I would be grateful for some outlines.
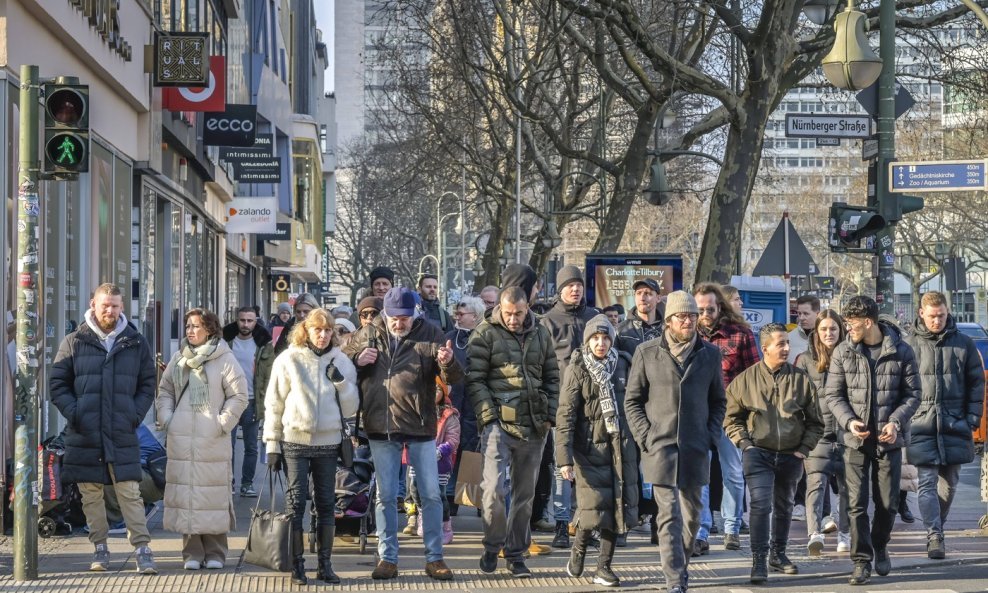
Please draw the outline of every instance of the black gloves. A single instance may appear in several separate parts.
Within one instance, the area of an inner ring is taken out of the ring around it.
[[[337,383],[343,382],[345,378],[336,366],[331,362],[326,369],[326,375],[332,382]]]
[[[283,456],[281,453],[267,453],[267,464],[270,469],[275,472],[281,472],[284,466]]]

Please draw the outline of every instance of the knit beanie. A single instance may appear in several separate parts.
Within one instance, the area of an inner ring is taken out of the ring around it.
[[[278,304],[277,311],[278,315],[283,312],[292,313],[292,305],[286,302]]]
[[[566,265],[559,270],[556,275],[556,283],[557,291],[561,291],[567,285],[574,282],[584,283],[583,275],[579,268],[574,265]]]
[[[369,277],[369,281],[372,286],[375,279],[383,278],[387,279],[394,286],[394,278],[395,274],[394,271],[387,267],[380,266],[371,270]]]
[[[352,333],[356,331],[354,324],[347,319],[340,318],[334,320],[334,326],[343,327],[347,332]]]
[[[416,294],[406,287],[395,287],[390,289],[384,298],[384,312],[387,317],[391,317],[406,316],[411,317],[415,316],[416,310]]]
[[[501,275],[502,284],[501,289],[512,287],[520,287],[525,293],[527,297],[531,297],[537,278],[535,271],[529,266],[525,264],[513,263],[504,268]]]
[[[669,294],[666,299],[664,317],[667,319],[672,316],[682,313],[697,314],[699,313],[697,305],[693,295],[681,290],[675,291]]]
[[[312,294],[305,292],[298,295],[295,300],[295,308],[303,304],[309,305],[313,309],[319,308],[320,306],[318,302]]]
[[[596,334],[603,333],[607,334],[613,344],[615,340],[615,329],[605,315],[599,314],[589,320],[586,324],[583,336],[583,343],[586,344]]]
[[[378,297],[369,296],[362,299],[359,303],[356,310],[358,313],[368,308],[373,308],[380,312],[384,307],[382,298]]]

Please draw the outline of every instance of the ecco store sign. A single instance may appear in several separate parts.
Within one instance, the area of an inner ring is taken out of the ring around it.
[[[254,145],[255,140],[257,109],[255,105],[247,105],[227,104],[224,112],[208,112],[204,114],[203,144],[213,146],[246,147]]]
[[[233,199],[227,206],[227,219],[225,229],[227,233],[243,233],[247,234],[272,233],[277,230],[278,199],[274,197],[242,197]]]

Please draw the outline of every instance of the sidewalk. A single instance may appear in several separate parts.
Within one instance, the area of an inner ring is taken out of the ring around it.
[[[114,593],[263,592],[300,591],[309,588],[292,585],[287,574],[275,573],[239,562],[246,537],[250,509],[257,500],[235,497],[238,527],[230,536],[231,551],[225,570],[190,572],[182,570],[180,537],[162,529],[160,510],[151,520],[154,549],[160,576],[139,576],[134,572],[133,551],[123,536],[110,537],[111,571],[107,573],[87,573],[93,548],[80,529],[71,537],[40,540],[39,581],[15,583],[10,576],[12,538],[0,538],[0,590],[11,593],[30,592]],[[501,565],[495,576],[480,573],[477,564],[481,548],[481,523],[473,508],[463,507],[454,521],[456,537],[446,551],[446,560],[456,574],[455,581],[440,583],[425,577],[423,551],[420,538],[401,535],[400,578],[380,583],[368,577],[374,565],[374,537],[363,556],[355,543],[336,542],[333,566],[344,582],[338,586],[328,586],[313,580],[316,567],[314,554],[307,554],[306,564],[311,586],[350,591],[382,591],[438,589],[479,592],[510,589],[533,591],[599,591],[587,577],[576,579],[566,576],[565,568],[568,552],[562,549],[528,561],[535,578],[513,581]],[[980,499],[978,462],[965,466],[947,527],[947,560],[927,560],[921,518],[911,525],[897,522],[890,548],[894,572],[882,583],[892,585],[898,572],[911,568],[988,562],[988,535],[978,530],[978,522],[987,509]],[[711,553],[691,563],[691,588],[719,591],[731,587],[751,588],[747,581],[750,568],[750,551],[747,537],[743,535],[741,551],[724,551],[721,536],[711,537]],[[647,533],[631,532],[628,548],[617,549],[614,566],[624,589],[665,590],[656,547],[649,544]],[[770,587],[790,582],[851,573],[852,565],[846,554],[835,553],[836,536],[829,536],[824,556],[811,559],[805,554],[805,522],[793,522],[789,555],[800,567],[799,576],[770,575]],[[536,534],[536,540],[548,544],[552,534]],[[587,574],[591,576],[595,561],[588,553]],[[915,495],[911,495],[911,507],[915,510]]]

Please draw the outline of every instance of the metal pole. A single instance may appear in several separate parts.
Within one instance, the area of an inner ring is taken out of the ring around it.
[[[465,280],[466,260],[466,220],[465,216],[466,212],[466,181],[465,160],[461,169],[460,222],[460,237],[461,247],[460,270],[460,292],[462,297],[466,292],[467,285]]]
[[[878,93],[879,114],[878,123],[878,165],[876,194],[879,205],[896,198],[888,193],[888,165],[895,157],[895,116],[894,112],[895,78],[895,0],[880,0],[880,52],[883,62],[883,67],[879,78]],[[876,298],[880,313],[894,315],[894,259],[895,223],[889,223],[884,231],[877,238],[877,259]]]
[[[14,419],[15,427],[14,478],[14,560],[13,573],[15,582],[38,579],[37,452],[38,445],[37,412],[39,407],[38,384],[39,360],[42,356],[38,318],[39,302],[43,295],[39,293],[40,201],[38,191],[38,176],[40,165],[38,157],[38,126],[39,66],[22,64],[20,74],[20,125],[18,183],[18,236],[16,256],[17,265],[16,366]]]
[[[786,293],[786,313],[784,323],[787,324],[791,321],[791,311],[790,300],[791,296],[790,281],[790,261],[789,238],[789,233],[788,212],[784,210],[783,219],[784,241],[784,273]]]
[[[522,123],[520,111],[517,115],[516,142],[516,238],[516,263],[521,263],[521,163],[522,151],[521,147],[522,131]]]

